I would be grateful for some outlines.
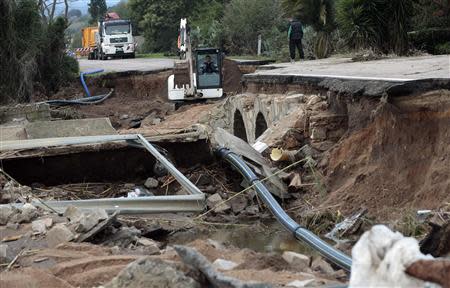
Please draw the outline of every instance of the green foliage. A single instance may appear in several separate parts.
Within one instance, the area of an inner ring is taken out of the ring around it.
[[[412,15],[412,0],[339,0],[337,7],[337,20],[342,34],[345,38],[349,47],[353,49],[375,49],[385,53],[392,52],[402,55],[407,53],[409,43],[407,34],[410,24],[410,19]]]
[[[414,10],[412,20],[412,30],[420,30],[430,28],[446,28],[450,27],[450,1],[446,0],[439,0],[435,1],[429,0],[417,0],[413,2],[413,8]]]
[[[188,19],[190,23],[191,31],[192,44],[196,47],[215,47],[220,46],[221,42],[222,27],[220,21],[222,19],[224,12],[224,6],[223,1],[217,0],[212,0],[206,5],[198,5],[193,13],[193,16]]]
[[[0,86],[0,103],[17,102],[23,102],[30,101],[35,85],[43,87],[43,92],[48,94],[57,91],[62,84],[78,72],[77,63],[73,63],[74,59],[66,59],[65,52],[64,34],[67,24],[65,19],[58,18],[48,25],[42,20],[35,0],[2,0],[0,4],[0,45]]]
[[[139,29],[145,38],[144,52],[157,52],[175,50],[177,40],[179,23],[180,19],[191,15],[197,5],[204,1],[184,0],[173,0],[169,1],[151,0],[130,0],[128,4],[131,10],[131,16],[133,23],[137,24]]]
[[[221,20],[223,42],[225,49],[234,54],[255,54],[257,49],[257,43],[258,35],[261,35],[264,42],[265,50],[274,52],[280,50],[283,43],[287,42],[287,28],[282,16],[283,11],[279,0],[232,0],[226,5],[224,14]]]
[[[106,2],[105,0],[90,0],[90,3],[88,3],[88,12],[90,13],[91,17],[90,23],[95,23],[99,21],[99,19],[105,15],[107,11],[107,7]]]
[[[128,6],[128,4],[126,0],[122,0],[117,4],[108,8],[108,11],[111,12],[115,12],[123,19],[130,19],[131,17],[131,12]]]
[[[446,42],[446,43],[437,44],[434,49],[434,53],[439,55],[442,54],[450,54],[450,42]]]
[[[337,7],[337,20],[339,24],[340,31],[347,41],[348,46],[356,50],[359,49],[364,49],[372,47],[380,47],[382,44],[382,39],[384,35],[383,23],[385,22],[383,11],[383,4],[382,0],[366,1],[368,0],[339,0]]]
[[[410,39],[414,46],[418,49],[425,50],[430,53],[443,54],[447,53],[442,53],[442,49],[439,49],[440,45],[450,42],[450,28],[427,28],[429,29],[424,29],[416,31],[411,32],[408,34]]]

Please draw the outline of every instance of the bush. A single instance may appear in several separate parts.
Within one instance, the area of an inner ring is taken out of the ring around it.
[[[281,47],[287,43],[287,23],[284,22],[282,16],[281,2],[278,0],[232,0],[226,6],[222,20],[220,22],[223,28],[222,34],[225,48],[229,52],[233,54],[256,54],[257,50],[257,43],[258,35],[262,36],[263,43],[266,49],[266,54],[277,54]]]
[[[434,51],[435,54],[439,55],[450,54],[450,42],[446,42],[446,43],[439,44],[435,46]]]
[[[424,29],[422,30],[409,32],[408,35],[411,41],[415,48],[426,51],[433,54],[437,53],[442,54],[442,50],[437,47],[441,44],[450,42],[450,28],[430,28],[428,29]],[[435,50],[438,48],[439,52]]]
[[[412,0],[339,0],[337,7],[337,19],[340,30],[345,38],[349,47],[355,50],[362,49],[377,49],[385,53],[394,52],[401,55],[406,54],[408,49],[408,39],[407,32],[412,12]]]

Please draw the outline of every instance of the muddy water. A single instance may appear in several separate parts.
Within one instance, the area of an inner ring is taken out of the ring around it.
[[[247,248],[259,252],[270,252],[281,253],[285,251],[292,251],[309,255],[313,255],[317,254],[313,250],[294,238],[292,234],[283,229],[276,221],[270,223],[247,225],[242,225],[214,228],[200,229],[196,228],[186,231],[177,233],[168,239],[171,244],[185,244],[193,241],[197,239],[212,239],[227,246],[231,246],[242,249]]]

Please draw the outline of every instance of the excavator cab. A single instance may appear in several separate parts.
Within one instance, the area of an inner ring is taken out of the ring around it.
[[[175,62],[174,70],[174,74],[169,76],[168,81],[168,96],[169,100],[178,101],[205,99],[220,98],[223,96],[222,73],[222,54],[219,48],[201,48],[197,49],[193,52],[191,45],[189,29],[186,19],[181,19],[180,24],[180,34],[178,38],[178,46],[181,60]]]

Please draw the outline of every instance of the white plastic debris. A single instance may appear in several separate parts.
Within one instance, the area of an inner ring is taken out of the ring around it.
[[[425,287],[425,282],[421,281],[409,276],[405,273],[405,269],[415,262],[422,259],[433,259],[433,257],[424,255],[420,252],[418,242],[414,238],[404,237],[400,232],[393,232],[385,226],[381,225],[376,225],[369,231],[365,232],[353,248],[352,253],[353,262],[352,267],[349,287]]]

